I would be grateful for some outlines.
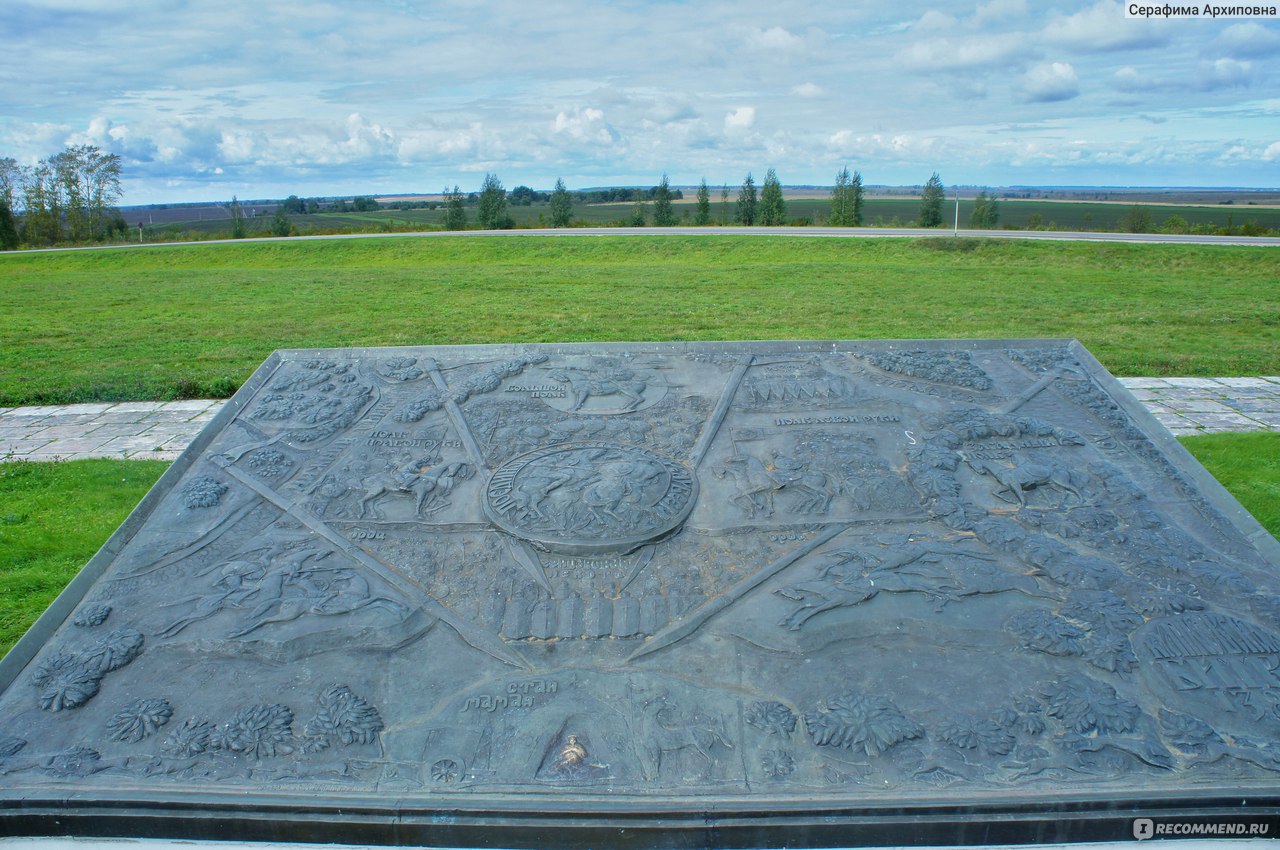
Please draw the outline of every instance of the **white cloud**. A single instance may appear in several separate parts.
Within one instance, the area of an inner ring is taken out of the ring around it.
[[[222,133],[221,139],[218,144],[218,152],[224,161],[235,163],[251,162],[255,159],[259,144],[253,135],[239,130],[227,130]]]
[[[724,121],[725,129],[749,129],[754,125],[756,118],[756,109],[752,106],[741,106],[726,114]]]
[[[1048,43],[1086,52],[1094,52],[1158,47],[1167,43],[1172,29],[1164,22],[1126,18],[1123,4],[1112,0],[1102,0],[1088,8],[1067,16],[1057,16],[1045,26],[1041,37]]]
[[[792,87],[791,92],[794,96],[805,98],[812,98],[819,97],[825,94],[825,90],[820,86],[811,82],[806,82]]]
[[[1224,55],[1234,58],[1253,58],[1267,56],[1280,52],[1280,32],[1262,26],[1255,22],[1233,24],[1226,28],[1212,44],[1209,48],[1218,55]]]
[[[1138,92],[1152,90],[1159,88],[1161,84],[1149,76],[1140,72],[1132,66],[1124,66],[1117,70],[1112,76],[1112,84],[1116,89],[1126,92]]]
[[[912,26],[913,32],[946,31],[952,31],[960,25],[958,19],[952,15],[936,10],[931,9],[923,14]]]
[[[800,49],[803,45],[803,39],[780,26],[774,26],[767,29],[756,28],[747,32],[744,41],[749,47],[763,51],[791,51]]]
[[[980,26],[989,23],[1003,23],[1025,17],[1028,11],[1026,0],[993,0],[978,7],[972,19],[974,24]]]
[[[346,120],[347,139],[341,143],[342,153],[349,158],[364,158],[377,155],[385,155],[395,149],[395,136],[391,131],[378,124],[369,122],[359,113],[351,113]]]
[[[665,125],[696,120],[700,117],[699,112],[688,102],[683,98],[656,99],[646,107],[643,102],[637,101],[625,102],[622,108],[629,110],[634,114],[642,114],[644,122],[648,125],[654,126]]]
[[[1022,87],[1027,98],[1034,102],[1053,102],[1066,100],[1076,97],[1079,93],[1078,77],[1074,67],[1069,63],[1055,62],[1038,65],[1030,69],[1024,77]]]
[[[617,140],[617,133],[605,120],[603,111],[595,108],[576,108],[570,112],[561,111],[556,116],[553,123],[553,132],[577,142],[599,145],[611,145]]]
[[[978,35],[957,38],[939,38],[917,41],[898,53],[896,60],[909,70],[923,72],[966,69],[983,69],[987,71],[1007,70],[1010,64],[1029,56],[1034,52],[1034,48],[1026,37],[1018,33]]]
[[[1227,88],[1243,87],[1252,83],[1254,75],[1254,66],[1252,62],[1238,60],[1227,58],[1222,58],[1209,62],[1203,63],[1200,70],[1199,81],[1200,88],[1210,91]]]
[[[481,155],[481,139],[493,140],[495,134],[486,132],[484,126],[477,121],[453,127],[421,129],[400,134],[396,150],[397,161],[403,163],[419,163],[443,160],[464,163],[478,159]]]
[[[1268,146],[1263,153],[1261,158],[1266,161],[1271,162],[1280,161],[1280,141],[1276,141]]]

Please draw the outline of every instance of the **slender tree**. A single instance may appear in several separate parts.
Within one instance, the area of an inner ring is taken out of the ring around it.
[[[977,229],[993,229],[997,227],[999,218],[999,213],[997,201],[994,195],[989,195],[984,189],[976,196],[973,210],[970,217],[970,227]]]
[[[76,242],[104,239],[113,228],[114,204],[120,199],[121,157],[116,154],[108,154],[91,145],[76,145],[67,148],[49,160],[60,193],[69,238]]]
[[[660,184],[654,189],[654,226],[661,227],[668,227],[673,226],[678,222],[672,206],[672,195],[668,175],[664,172]]]
[[[505,192],[501,182],[496,174],[486,173],[482,186],[479,199],[478,220],[481,229],[490,230],[499,228],[504,221],[507,203]]]
[[[22,170],[13,157],[2,157],[0,161],[0,200],[7,204],[12,210],[16,210],[18,201],[18,195],[22,181]]]
[[[16,161],[10,157],[0,158],[0,250],[11,250],[18,247],[19,241],[15,215],[18,187],[21,176],[21,172]]]
[[[719,223],[723,226],[728,224],[729,218],[729,205],[730,191],[727,184],[723,184],[720,194],[720,208]]]
[[[246,237],[246,230],[244,214],[236,196],[233,195],[233,199],[230,205],[229,210],[232,222],[232,239],[242,239]]]
[[[698,189],[696,213],[693,222],[696,226],[706,226],[710,224],[711,220],[711,212],[709,188],[705,178],[703,178]]]
[[[291,235],[292,231],[292,226],[283,206],[279,206],[276,210],[272,220],[271,231],[274,236],[283,237]]]
[[[860,226],[862,222],[863,194],[861,174],[855,171],[851,176],[848,168],[844,167],[837,175],[835,187],[833,188],[829,223],[834,226]]]
[[[51,158],[50,162],[62,201],[67,237],[73,242],[86,241],[89,235],[88,188],[82,181],[84,169],[80,149],[76,147],[69,147]]]
[[[756,220],[758,208],[758,199],[756,187],[751,173],[748,173],[740,189],[737,201],[736,212],[736,221],[746,226],[753,226]]]
[[[24,172],[22,185],[23,227],[23,239],[30,245],[50,245],[59,242],[62,237],[62,196],[50,160],[41,160],[33,167]]]
[[[6,202],[0,199],[0,250],[12,250],[17,248],[20,240],[18,235],[15,218],[11,208]]]
[[[451,231],[465,230],[467,226],[467,220],[464,197],[460,190],[459,186],[455,184],[452,190],[446,189],[444,193],[445,206],[444,229]]]
[[[558,178],[550,198],[550,210],[553,227],[558,228],[568,227],[572,218],[572,199],[562,179]]]
[[[761,188],[759,208],[759,216],[762,226],[779,226],[785,223],[786,213],[782,189],[774,168],[769,168]]]
[[[945,198],[945,190],[939,175],[935,171],[925,184],[922,195],[920,222],[920,227],[936,227],[942,225],[942,209]]]
[[[832,191],[829,224],[833,226],[842,227],[852,226],[853,221],[851,195],[851,179],[849,169],[845,166],[837,174],[836,181]]]

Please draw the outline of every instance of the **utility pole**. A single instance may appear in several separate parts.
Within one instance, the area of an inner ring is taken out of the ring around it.
[[[958,238],[959,202],[958,187],[955,188],[955,212],[954,225],[953,238]]]

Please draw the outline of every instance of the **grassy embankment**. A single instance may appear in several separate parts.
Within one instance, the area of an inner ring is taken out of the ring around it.
[[[328,240],[0,255],[0,405],[227,396],[276,348],[368,346],[529,341],[1077,337],[1116,375],[1280,375],[1280,252],[1268,248],[1024,242],[993,240],[796,239],[760,237],[655,237],[563,237]]]
[[[87,460],[64,463],[0,462],[0,654],[6,651],[34,621],[129,513],[168,465],[158,461]],[[1280,434],[1227,434],[1186,438],[1182,441],[1272,534],[1280,537]]]

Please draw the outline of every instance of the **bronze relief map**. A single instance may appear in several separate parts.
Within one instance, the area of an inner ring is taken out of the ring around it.
[[[522,815],[606,821],[626,813],[807,813],[805,824],[889,806],[1053,809],[1056,799],[1147,802],[1172,797],[1273,797],[1280,778],[1280,546],[1076,343],[1067,340],[476,345],[472,346],[278,352],[265,363],[0,668],[0,824],[57,805],[100,818],[129,802],[206,823],[210,801],[232,791],[252,811],[257,797],[326,816],[353,806],[375,821],[393,810],[482,822]]]

